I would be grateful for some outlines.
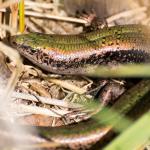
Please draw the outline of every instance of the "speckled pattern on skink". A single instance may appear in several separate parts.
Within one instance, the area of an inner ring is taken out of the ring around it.
[[[86,73],[87,67],[89,65],[105,65],[109,64],[113,65],[120,63],[133,63],[150,62],[150,46],[149,29],[147,26],[139,25],[121,25],[123,26],[108,27],[104,28],[100,30],[89,33],[76,35],[51,35],[39,33],[32,33],[21,35],[11,37],[11,43],[19,52],[33,63],[45,70],[51,72],[62,74],[82,74]]]

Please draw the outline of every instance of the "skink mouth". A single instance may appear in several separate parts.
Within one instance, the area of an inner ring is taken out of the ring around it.
[[[17,45],[16,40],[16,36],[12,36],[9,38],[9,42],[11,46],[15,48]]]

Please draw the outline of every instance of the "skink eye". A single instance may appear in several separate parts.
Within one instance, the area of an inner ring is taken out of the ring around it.
[[[14,45],[18,44],[14,41],[11,43]]]
[[[15,41],[11,41],[11,44],[12,46],[16,46],[17,44]]]

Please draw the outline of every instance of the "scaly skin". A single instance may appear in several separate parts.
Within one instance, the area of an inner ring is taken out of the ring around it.
[[[88,69],[88,65],[105,65],[109,64],[113,65],[119,63],[129,63],[136,62],[134,63],[149,62],[150,60],[150,47],[149,28],[145,26],[139,25],[121,25],[123,26],[118,26],[106,28],[96,31],[90,33],[75,35],[50,35],[38,33],[32,33],[21,35],[11,37],[11,44],[24,56],[38,66],[47,71],[62,74],[85,74]]]

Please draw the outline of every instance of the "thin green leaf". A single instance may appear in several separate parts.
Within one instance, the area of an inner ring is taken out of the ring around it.
[[[113,66],[89,66],[87,71],[87,75],[89,76],[96,77],[112,77],[110,78],[116,77],[127,78],[136,77],[140,78],[138,77],[150,77],[150,64],[125,64],[127,65],[122,65],[111,67]]]
[[[147,113],[135,123],[129,128],[124,132],[117,138],[104,149],[105,150],[133,150],[144,144],[150,137],[150,112]]]

